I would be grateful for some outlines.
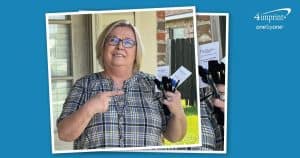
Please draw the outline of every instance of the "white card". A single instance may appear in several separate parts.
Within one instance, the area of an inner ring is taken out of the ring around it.
[[[220,43],[217,41],[215,42],[209,43],[201,45],[199,45],[198,57],[199,55],[198,61],[199,65],[201,65],[204,69],[208,69],[208,62],[212,60],[219,60],[219,47]],[[204,83],[202,80],[201,75],[199,81],[200,88],[203,88],[208,87],[208,84]]]
[[[170,66],[168,65],[164,66],[158,66],[156,72],[156,78],[161,81],[163,75],[164,76],[169,76],[170,74]]]
[[[190,75],[191,77],[192,72],[191,72],[183,66],[182,66],[178,68],[175,73],[171,75],[171,78],[177,81],[179,80],[179,83],[177,87],[179,87]]]

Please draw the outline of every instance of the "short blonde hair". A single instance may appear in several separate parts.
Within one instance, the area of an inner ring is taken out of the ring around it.
[[[115,28],[120,27],[128,27],[132,29],[135,35],[136,41],[136,55],[133,68],[133,72],[136,72],[140,70],[140,68],[142,57],[143,47],[139,32],[138,31],[136,27],[131,24],[128,20],[120,20],[116,21],[107,26],[99,36],[97,40],[96,48],[97,58],[99,63],[102,68],[106,68],[104,66],[103,56],[105,45],[106,40],[109,35]]]

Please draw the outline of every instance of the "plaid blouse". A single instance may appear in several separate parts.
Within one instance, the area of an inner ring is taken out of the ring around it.
[[[213,109],[210,101],[206,100],[206,101],[201,102],[200,106],[201,116],[201,123],[202,141],[202,145],[201,147],[197,147],[194,149],[192,150],[206,150],[223,151],[224,149],[224,130],[223,126],[219,125],[216,118],[215,114],[213,113]]]
[[[213,109],[213,105],[211,101],[212,96],[211,96],[205,100],[200,102],[201,130],[201,134],[202,146],[188,148],[188,150],[192,150],[211,151],[223,151],[224,149],[224,128],[223,126],[218,124],[216,116]],[[210,89],[206,88],[204,89],[207,91],[203,91],[203,88],[200,95],[204,96],[211,93]]]
[[[164,115],[160,100],[161,94],[156,92],[155,91],[155,84],[153,81],[154,77],[138,71],[134,76],[124,82],[123,89],[125,95],[119,96],[113,96],[110,102],[108,111],[104,113],[98,113],[94,115],[83,132],[74,142],[74,149],[91,149],[103,147],[132,147],[155,146],[161,145],[161,134],[166,128],[167,116]],[[100,73],[93,73],[95,74],[88,75],[76,81],[71,90],[63,106],[63,109],[61,114],[57,121],[58,122],[74,112],[87,102],[93,96],[100,92],[111,91],[113,90],[113,80],[106,78]]]

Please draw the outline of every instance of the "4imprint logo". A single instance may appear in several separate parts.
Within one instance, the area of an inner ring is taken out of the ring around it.
[[[288,17],[288,16],[292,11],[292,9],[290,8],[280,8],[282,9],[277,9],[260,13],[259,12],[252,18],[257,21],[258,25],[256,25],[256,29],[259,30],[280,30],[284,29],[284,27],[283,23]]]

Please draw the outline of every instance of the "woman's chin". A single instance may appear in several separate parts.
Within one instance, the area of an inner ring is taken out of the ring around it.
[[[129,69],[129,65],[128,64],[123,62],[124,63],[119,62],[118,63],[114,63],[113,62],[112,67],[123,68],[127,68],[128,67]]]

